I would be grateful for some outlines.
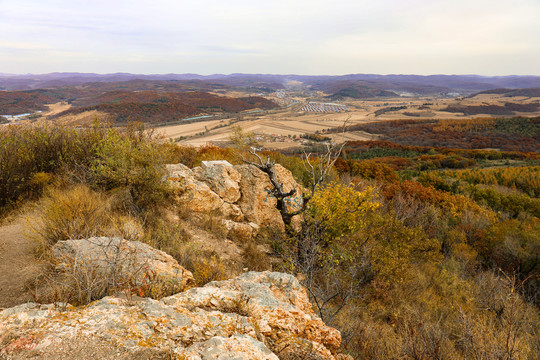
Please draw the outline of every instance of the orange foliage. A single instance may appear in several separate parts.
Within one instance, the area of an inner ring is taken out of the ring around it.
[[[369,179],[381,180],[390,182],[399,180],[394,170],[391,166],[378,162],[371,160],[365,160],[363,161],[355,161],[350,163],[351,171],[352,176],[358,176]]]
[[[96,96],[92,96],[74,101],[75,108],[70,109],[57,116],[93,110],[101,111],[114,115],[116,123],[137,120],[155,123],[175,121],[187,117],[199,114],[206,114],[210,112],[238,112],[255,108],[268,109],[274,108],[278,105],[264,98],[255,96],[242,98],[234,98],[216,95],[199,91],[176,93],[149,91],[129,91],[117,90],[103,93]]]
[[[443,191],[439,191],[431,186],[425,186],[415,181],[405,181],[401,182],[387,183],[383,184],[382,193],[385,198],[389,201],[399,194],[397,193],[402,193],[417,199],[421,201],[426,202],[448,211],[451,215],[456,216],[468,210],[493,218],[495,214],[488,210],[480,206],[472,200],[462,195],[453,195]]]

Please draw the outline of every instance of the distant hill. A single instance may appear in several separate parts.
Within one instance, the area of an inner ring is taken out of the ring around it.
[[[261,97],[255,96],[239,98],[225,97],[198,91],[193,92],[173,93],[150,91],[135,92],[131,91],[111,91],[78,99],[72,102],[73,107],[56,115],[56,119],[71,114],[77,114],[89,111],[96,110],[111,115],[115,123],[124,123],[130,121],[142,121],[148,123],[157,123],[173,121],[195,115],[227,112],[225,113],[238,112],[253,109],[271,109],[279,106],[273,102]]]
[[[227,91],[233,87],[218,81],[186,80],[154,80],[134,79],[117,82],[86,82],[80,85],[73,85],[74,79],[97,80],[88,74],[84,76],[61,76],[55,80],[50,76],[45,76],[46,83],[40,83],[41,85],[64,84],[60,86],[53,86],[30,90],[10,91],[0,91],[0,115],[14,115],[42,110],[47,110],[45,105],[61,101],[68,102],[77,108],[90,107],[95,108],[100,105],[108,105],[132,103],[153,103],[179,101],[183,104],[192,106],[196,108],[212,108],[220,111],[233,112],[256,108],[265,109],[275,108],[279,105],[259,96],[254,96],[236,99],[208,94],[209,91]],[[111,78],[124,78],[128,76],[120,75]],[[179,113],[184,113],[185,108]],[[68,82],[72,85],[64,85]],[[261,89],[257,89],[258,94]],[[106,106],[110,110],[111,106]]]
[[[0,115],[14,115],[37,111],[46,109],[45,104],[53,103],[58,101],[58,98],[52,95],[45,90],[34,90],[30,91],[0,91]]]
[[[315,83],[310,87],[314,90],[322,91],[328,94],[329,98],[338,100],[349,97],[350,98],[360,99],[382,97],[396,97],[400,95],[394,92],[380,89],[381,88],[374,87],[367,83],[347,80],[331,80],[329,81],[320,81]]]
[[[447,107],[441,110],[444,111],[454,113],[462,113],[465,115],[476,115],[480,114],[499,115],[513,115],[517,112],[532,113],[540,110],[540,104],[536,104],[532,103],[528,104],[523,104],[507,102],[503,105],[452,105]]]
[[[482,91],[471,95],[468,97],[472,97],[483,94],[494,94],[503,95],[506,97],[515,97],[519,96],[528,97],[540,97],[540,87],[536,88],[511,89],[503,88],[493,89]]]
[[[355,96],[364,96],[359,89],[367,87],[376,93],[377,90],[418,94],[444,94],[456,92],[466,95],[481,91],[500,88],[516,89],[521,88],[540,88],[540,76],[500,76],[492,77],[473,75],[432,75],[428,76],[414,75],[396,75],[354,74],[334,76],[284,75],[258,74],[232,74],[228,75],[218,74],[211,75],[183,74],[158,74],[148,75],[123,73],[105,74],[77,73],[51,73],[36,75],[32,74],[22,75],[0,74],[0,90],[28,90],[40,88],[53,88],[69,86],[76,86],[92,83],[115,83],[136,81],[144,81],[148,84],[159,82],[171,82],[172,86],[181,87],[190,87],[194,90],[206,91],[218,88],[233,88],[250,89],[257,92],[273,91],[279,89],[284,89],[290,81],[298,81],[315,90],[334,89],[327,95],[334,95],[343,90],[347,94],[351,94]],[[346,90],[352,88],[356,91]]]
[[[517,117],[510,118],[462,120],[403,120],[374,122],[349,126],[345,131],[364,131],[371,134],[378,134],[382,140],[409,146],[432,146],[462,149],[499,149],[505,151],[540,152],[540,117],[527,118]],[[342,131],[335,128],[332,132]]]

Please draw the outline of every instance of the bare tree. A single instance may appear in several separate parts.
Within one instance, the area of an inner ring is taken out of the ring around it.
[[[341,145],[334,143],[326,143],[325,146],[326,147],[325,152],[318,157],[318,161],[313,161],[312,154],[304,152],[302,156],[302,159],[305,169],[309,172],[311,181],[310,188],[310,194],[304,198],[308,199],[308,200],[312,198],[318,186],[324,183],[327,179],[330,171],[333,167],[335,163],[340,156],[345,143],[344,141]]]
[[[275,167],[276,162],[270,159],[268,155],[265,160],[259,153],[260,149],[254,143],[254,136],[251,134],[243,134],[241,129],[238,127],[233,130],[231,138],[239,147],[245,149],[247,144],[248,152],[255,161],[251,161],[242,157],[242,161],[256,167],[267,174],[272,185],[271,194],[277,199],[277,206],[289,236],[297,236],[298,234],[290,226],[293,217],[300,214],[304,213],[310,200],[314,196],[316,189],[327,180],[330,172],[341,153],[345,143],[338,144],[329,142],[325,143],[325,152],[319,155],[317,159],[310,153],[303,152],[302,159],[304,167],[308,173],[311,181],[308,194],[301,193],[302,201],[302,205],[300,209],[290,212],[286,204],[286,199],[297,194],[299,190],[293,189],[289,191],[285,191],[283,185],[276,176]],[[348,118],[342,126],[342,134],[344,134]]]
[[[312,298],[319,316],[325,321],[331,322],[335,317],[349,302],[351,298],[358,296],[360,287],[372,278],[371,263],[367,257],[356,256],[345,264],[341,258],[339,265],[335,265],[335,259],[328,259],[326,249],[328,243],[325,237],[323,225],[310,216],[306,211],[310,200],[314,197],[317,190],[329,179],[332,169],[342,152],[345,142],[340,143],[328,142],[324,144],[324,150],[316,154],[306,152],[302,153],[302,163],[309,176],[310,182],[307,191],[299,194],[299,189],[292,189],[286,192],[276,173],[276,162],[269,157],[260,154],[260,148],[253,143],[253,135],[242,134],[242,130],[237,128],[231,138],[243,152],[249,154],[249,159],[242,155],[242,161],[256,167],[267,175],[272,186],[271,193],[277,200],[277,208],[285,225],[286,233],[295,245],[295,254],[284,254],[293,267],[295,272],[301,274],[300,279]],[[294,211],[289,211],[287,204],[287,199],[300,194],[302,201],[302,206]],[[291,227],[292,218],[297,215],[303,215],[302,227],[298,230]],[[346,121],[343,125],[343,135],[346,125]],[[340,256],[336,253],[329,256]]]
[[[276,198],[277,202],[276,207],[279,211],[285,226],[286,231],[289,236],[297,235],[291,226],[292,218],[304,212],[307,205],[307,200],[301,193],[303,201],[301,209],[291,212],[289,210],[286,203],[286,199],[297,194],[298,190],[294,188],[289,191],[285,191],[283,184],[278,179],[275,170],[275,162],[268,157],[264,159],[257,153],[257,149],[252,147],[248,152],[258,160],[257,162],[250,161],[243,159],[245,163],[255,166],[266,174],[267,174],[272,185],[271,194]]]

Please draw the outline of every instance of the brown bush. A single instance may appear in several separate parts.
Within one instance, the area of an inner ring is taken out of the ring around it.
[[[244,262],[244,266],[250,270],[257,271],[263,271],[271,269],[271,265],[268,256],[267,256],[263,245],[259,245],[253,240],[246,243],[243,248],[242,255]]]
[[[110,235],[110,205],[108,199],[103,195],[94,191],[83,185],[79,185],[67,190],[52,189],[48,195],[39,202],[33,216],[28,217],[30,233],[33,238],[46,245],[52,245],[58,241],[63,240],[88,238],[93,236]]]

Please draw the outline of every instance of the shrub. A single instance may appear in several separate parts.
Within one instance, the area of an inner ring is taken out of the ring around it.
[[[133,126],[124,131],[95,124],[92,128],[84,129],[65,128],[60,126],[6,127],[0,129],[0,207],[3,211],[20,200],[30,196],[40,196],[44,188],[53,178],[62,177],[73,183],[82,183],[108,190],[119,187],[128,189],[132,198],[135,210],[140,210],[155,205],[163,199],[165,188],[163,179],[165,162],[171,160],[172,147],[159,141],[152,133]]]
[[[146,223],[146,231],[142,240],[142,241],[155,248],[165,252],[173,257],[182,265],[187,262],[192,261],[188,259],[191,255],[188,243],[189,238],[188,235],[181,224],[172,221],[168,221],[157,214],[153,214],[149,216],[151,220]]]
[[[0,129],[0,207],[4,207],[15,202],[25,195],[33,192],[40,193],[46,180],[43,176],[35,177],[35,173],[50,174],[58,170],[66,159],[76,158],[78,154],[74,141],[75,135],[74,131],[63,128],[43,127],[21,127],[10,126]]]
[[[199,252],[191,264],[186,264],[187,268],[192,271],[197,286],[202,286],[211,281],[217,281],[224,280],[230,277],[229,273],[224,262],[215,254],[212,254],[208,252]]]
[[[244,264],[249,270],[256,271],[261,271],[270,270],[271,267],[270,262],[264,250],[263,246],[258,244],[254,241],[248,241],[244,246],[242,252],[242,256],[244,260]]]
[[[39,241],[47,245],[52,245],[58,241],[63,240],[88,238],[93,236],[108,235],[110,231],[109,227],[110,223],[110,205],[107,198],[83,185],[79,185],[67,190],[61,190],[57,189],[51,190],[47,196],[38,203],[35,214],[29,218],[31,235]]]
[[[125,133],[112,130],[97,144],[95,157],[91,167],[91,173],[96,185],[108,190],[119,188],[127,189],[132,200],[133,210],[137,213],[143,209],[147,209],[156,205],[165,198],[167,188],[164,180],[166,156],[158,145],[153,142],[151,137],[132,131]]]

